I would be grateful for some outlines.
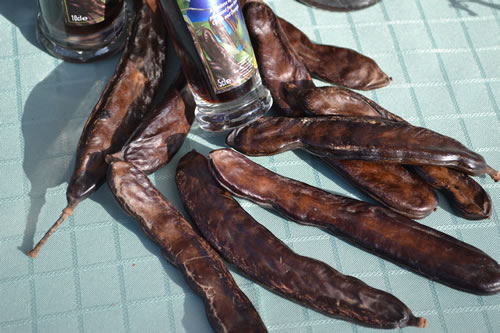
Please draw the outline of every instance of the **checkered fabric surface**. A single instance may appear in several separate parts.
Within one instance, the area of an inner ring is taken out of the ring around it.
[[[24,254],[55,220],[66,203],[65,190],[72,170],[75,148],[84,123],[115,66],[117,57],[89,65],[78,65],[61,62],[43,52],[36,41],[34,31],[36,0],[0,1],[0,332],[210,332],[201,302],[185,284],[180,274],[161,257],[159,251],[143,234],[133,220],[125,215],[116,204],[106,186],[78,206],[74,214],[47,243],[35,261]],[[500,169],[500,2],[496,0],[384,0],[378,5],[358,12],[336,13],[313,9],[291,0],[269,0],[268,4],[280,15],[299,27],[317,42],[353,48],[375,59],[394,80],[390,86],[365,94],[386,108],[414,123],[456,138],[486,158],[492,166]],[[398,296],[418,315],[428,318],[428,327],[418,332],[500,332],[500,296],[478,297],[434,283],[354,247],[316,228],[301,226],[244,200],[239,200],[246,210],[298,253],[324,261],[339,270]],[[369,332],[374,330],[327,317],[286,300],[253,283],[232,270],[237,283],[253,302],[271,332]],[[444,198],[440,197],[440,209],[420,222],[476,246],[500,262],[500,185],[487,178],[476,178],[493,198],[493,218],[482,221],[469,221],[455,216]],[[368,199],[307,153],[289,153],[253,159],[277,173],[350,197]],[[195,124],[181,150],[170,164],[151,176],[158,188],[181,210],[181,203],[174,183],[174,171],[180,156],[193,149],[205,153],[224,145],[224,134],[205,133]]]

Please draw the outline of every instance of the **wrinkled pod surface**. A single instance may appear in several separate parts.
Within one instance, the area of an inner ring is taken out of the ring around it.
[[[425,319],[415,317],[405,305],[391,294],[372,288],[356,278],[344,275],[322,262],[296,254],[268,230],[247,214],[231,196],[229,192],[220,187],[210,173],[207,158],[194,151],[184,156],[178,164],[176,182],[185,208],[203,235],[222,256],[250,278],[282,296],[309,307],[324,314],[372,327],[391,328],[410,326],[425,326]]]
[[[142,230],[154,243],[160,247],[165,258],[183,274],[185,280],[194,292],[203,300],[208,320],[215,332],[268,332],[252,304],[247,297],[238,287],[220,257],[210,245],[195,231],[191,225],[171,203],[157,190],[144,173],[135,167],[132,163],[114,159],[110,165],[107,178],[108,184],[119,205],[131,216],[136,220]]]
[[[235,195],[252,201],[260,205],[274,209],[283,215],[302,224],[320,227],[362,248],[426,277],[460,290],[482,295],[495,294],[500,292],[500,265],[492,258],[482,251],[443,233],[415,222],[403,216],[396,214],[385,208],[357,200],[333,194],[298,181],[281,176],[261,166],[235,151],[227,149],[219,149],[209,154],[211,172],[222,186]]]

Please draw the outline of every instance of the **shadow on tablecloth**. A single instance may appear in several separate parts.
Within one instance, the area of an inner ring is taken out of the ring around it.
[[[500,5],[491,3],[486,0],[449,0],[450,6],[457,9],[465,11],[468,15],[473,16],[477,16],[478,14],[471,9],[469,5],[469,4],[480,5],[486,6],[497,10],[500,10]]]

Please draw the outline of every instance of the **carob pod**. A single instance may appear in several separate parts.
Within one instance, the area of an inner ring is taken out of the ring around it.
[[[147,174],[152,173],[168,163],[174,155],[180,148],[190,130],[194,117],[195,103],[192,94],[188,88],[183,89],[181,93],[174,87],[165,94],[163,99],[153,110],[135,131],[120,152],[113,154],[114,157],[133,163],[138,169]]]
[[[278,54],[276,48],[286,47],[281,50],[283,56],[282,60],[292,61],[296,68],[301,70],[304,65],[313,76],[328,82],[355,89],[368,90],[384,87],[392,81],[372,59],[350,49],[327,45],[314,43],[301,31],[290,23],[274,14],[267,13],[266,15],[270,20],[269,24],[274,25],[277,20],[282,30],[276,29],[261,31],[252,28],[250,32],[252,39],[266,41],[259,44],[254,42],[256,53],[263,58],[272,53]],[[245,14],[247,26],[255,20],[256,9]],[[239,0],[242,8],[249,2],[258,2],[267,7],[261,0]],[[261,76],[272,75],[266,71],[274,66],[270,66],[261,70]],[[297,68],[297,58],[303,65]],[[285,68],[286,62],[280,66]],[[297,77],[298,81],[305,78]],[[277,73],[286,72],[283,69]],[[285,37],[289,43],[284,42]],[[269,7],[266,11],[272,11]]]
[[[271,8],[259,1],[247,1],[243,8],[244,17],[255,52],[259,66],[259,70],[264,84],[270,91],[274,101],[282,114],[289,116],[299,116],[300,112],[284,98],[285,86],[291,83],[302,88],[308,88],[315,87],[306,67],[302,63],[289,42]]]
[[[391,78],[383,72],[374,60],[351,49],[321,44],[314,43],[301,31],[293,25],[282,18],[278,18],[281,26],[292,46],[311,75],[327,82],[354,89],[363,90],[370,90],[380,88],[386,86],[391,82]]]
[[[322,157],[323,161],[353,185],[375,200],[396,212],[414,219],[424,218],[434,211],[438,204],[438,198],[433,189],[420,178],[401,165],[395,164],[356,160],[341,160],[329,157]],[[380,113],[365,102],[363,96],[344,88],[336,87],[327,87],[304,89],[300,89],[293,85],[289,85],[286,89],[287,100],[294,99],[296,104],[307,114],[347,115],[364,117],[365,116],[380,117]]]
[[[360,247],[428,278],[458,289],[480,295],[496,294],[500,292],[500,266],[496,261],[480,250],[450,236],[394,213],[383,207],[333,194],[298,181],[281,176],[261,166],[238,153],[228,149],[221,149],[209,153],[211,171],[221,185],[237,196],[250,200],[260,205],[273,208],[288,218],[302,224],[318,226]]]
[[[247,297],[238,287],[222,260],[212,247],[195,231],[191,225],[173,205],[158,191],[145,175],[130,162],[114,160],[110,164],[107,177],[108,184],[119,205],[131,216],[135,219],[145,234],[160,247],[165,258],[174,266],[180,270],[185,280],[194,292],[204,301],[207,318],[215,332],[268,332],[254,307]]]
[[[290,84],[287,88],[287,98],[294,98],[299,106],[309,114],[318,115],[378,116],[386,119],[408,123],[402,118],[390,112],[368,98],[350,90],[337,87],[319,87],[308,89],[299,89]],[[456,213],[464,218],[475,220],[489,218],[492,212],[492,203],[488,193],[475,180],[461,172],[443,167],[426,165],[428,166],[414,166],[413,168],[425,181],[436,189],[441,190]],[[335,161],[326,157],[327,161],[338,168],[343,167],[343,161]]]
[[[166,34],[161,15],[154,0],[136,1],[137,11],[131,27],[126,45],[113,74],[103,91],[99,100],[94,108],[85,125],[78,144],[76,155],[75,168],[67,189],[66,195],[68,204],[59,218],[32,250],[27,253],[35,259],[39,250],[61,223],[71,216],[76,206],[91,195],[104,183],[107,167],[105,156],[120,150],[125,142],[142,120],[149,109],[164,72],[166,41]]]
[[[224,258],[252,279],[280,295],[327,315],[370,327],[389,328],[412,326],[425,327],[426,319],[415,317],[402,302],[389,293],[372,288],[356,278],[344,275],[321,261],[298,255],[245,212],[229,192],[223,189],[210,174],[208,160],[200,154],[194,151],[182,157],[177,167],[176,182],[185,208],[204,236]]]
[[[438,197],[431,187],[419,177],[400,164],[390,163],[382,163],[369,161],[355,160],[339,160],[327,157],[322,157],[323,162],[333,169],[350,183],[368,196],[390,209],[400,214],[413,219],[421,219],[429,215],[436,210],[438,203]]]
[[[428,165],[413,167],[417,174],[429,184],[443,193],[454,212],[460,216],[470,220],[477,220],[489,218],[491,217],[493,205],[490,197],[483,187],[472,178],[464,173],[448,168]]]
[[[279,108],[281,114],[294,117],[303,116],[302,101],[289,91],[291,86],[300,91],[313,89],[314,85],[311,80],[308,71],[286,37],[277,18],[271,9],[260,1],[243,1],[239,0],[245,7],[244,12],[247,24],[259,62],[259,67],[264,83],[270,90],[274,100]],[[335,161],[328,164],[337,164],[337,170],[357,187],[376,200],[393,208],[397,211],[413,218],[422,218],[434,211],[437,205],[437,197],[428,186],[401,166],[386,166],[369,162],[358,162],[359,166],[354,170],[355,162],[350,173],[346,165],[352,162]],[[379,183],[373,183],[373,176],[377,176]],[[410,196],[406,195],[410,192]]]
[[[380,117],[385,119],[407,123],[404,119],[390,112],[365,96],[346,88],[333,86],[315,87],[303,89],[292,84],[284,86],[286,99],[293,101],[302,112],[303,115],[316,116],[324,116],[337,115],[363,117]]]
[[[247,155],[258,156],[268,156],[295,149],[304,149],[314,154],[340,159],[351,159],[374,160],[395,163],[414,165],[436,165],[450,167],[471,175],[478,175],[488,174],[496,181],[500,181],[500,173],[488,165],[482,156],[470,150],[458,141],[425,128],[379,118],[367,117],[329,116],[328,117],[300,118],[270,117],[261,118],[253,123],[230,132],[226,140],[228,145]]]
[[[322,9],[333,11],[346,11],[357,10],[365,8],[373,5],[379,2],[381,0],[298,0],[298,1],[308,5]]]

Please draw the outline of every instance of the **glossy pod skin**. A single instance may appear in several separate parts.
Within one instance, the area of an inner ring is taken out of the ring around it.
[[[135,30],[129,39],[115,72],[105,88],[101,97],[94,109],[85,126],[77,150],[77,156],[74,172],[68,187],[68,198],[69,202],[87,197],[104,183],[107,167],[105,156],[120,150],[131,134],[141,122],[150,108],[156,89],[160,84],[164,72],[166,41],[166,33],[159,11],[154,0],[142,0],[142,5],[136,16],[134,24]]]
[[[426,217],[434,211],[438,204],[438,198],[432,188],[419,177],[401,165],[358,160],[341,160],[329,157],[322,157],[323,161],[353,185],[378,202],[398,213],[413,219],[418,219]],[[369,104],[370,100],[363,96],[345,88],[335,87],[322,87],[306,89],[301,89],[289,84],[286,88],[287,99],[296,99],[296,103],[305,114],[320,115],[344,115],[364,117],[368,116],[375,117],[380,117],[384,110],[377,111]]]
[[[444,167],[425,165],[427,166],[417,166],[413,168],[425,181],[436,189],[441,190],[456,213],[464,218],[475,220],[489,218],[492,212],[492,203],[488,193],[475,180],[461,172]],[[350,90],[337,87],[317,87],[309,89],[298,89],[290,84],[287,88],[287,94],[298,101],[297,103],[308,114],[317,115],[373,116],[407,123],[404,119],[390,112],[368,98]],[[335,169],[346,168],[344,161],[337,161],[325,158]],[[350,171],[341,173],[347,177],[352,177]],[[366,179],[358,177],[353,181]]]
[[[125,145],[120,152],[113,154],[114,157],[131,162],[141,171],[147,174],[152,173],[168,163],[174,155],[180,148],[190,130],[194,118],[195,102],[189,89],[183,89],[182,94],[174,87],[165,94],[163,99],[152,111],[136,130]]]
[[[287,99],[294,100],[296,104],[302,111],[303,115],[316,116],[325,116],[336,115],[366,117],[379,117],[390,120],[404,122],[404,119],[390,112],[365,96],[346,88],[333,86],[315,87],[304,89],[298,87],[292,84],[288,84],[285,88]]]
[[[419,177],[402,166],[398,164],[371,162],[373,161],[349,160],[342,160],[326,157],[322,157],[323,162],[333,169],[344,178],[361,191],[376,201],[390,209],[400,214],[413,219],[421,219],[429,215],[436,210],[438,203],[438,197],[431,187]]]
[[[445,234],[415,222],[403,216],[398,215],[383,207],[333,194],[295,180],[278,175],[250,160],[237,152],[227,149],[219,149],[209,154],[211,172],[221,185],[237,196],[250,200],[260,205],[273,208],[285,216],[302,224],[318,226],[366,250],[391,261],[421,275],[460,290],[481,295],[495,294],[500,292],[500,266],[496,261],[480,250]]]
[[[470,220],[479,220],[491,217],[493,205],[490,197],[480,184],[470,177],[463,173],[449,168],[428,165],[424,166],[413,166],[416,173],[429,184],[442,192],[455,212],[460,216]]]
[[[252,279],[280,295],[327,315],[372,327],[391,328],[410,326],[425,326],[425,319],[415,317],[403,303],[389,293],[372,288],[356,278],[344,275],[322,262],[296,254],[268,230],[257,222],[238,205],[229,192],[220,187],[210,173],[207,158],[194,151],[184,156],[178,164],[176,182],[185,208],[203,235],[221,255],[225,259]]]
[[[288,39],[292,46],[311,75],[327,82],[354,89],[363,90],[370,90],[380,88],[386,86],[391,82],[391,78],[383,72],[374,60],[351,49],[314,43],[301,31],[292,24],[279,17],[279,22]]]
[[[307,38],[300,32],[276,17],[271,9],[260,1],[255,0],[247,1],[240,1],[241,5],[245,7],[244,13],[256,54],[259,58],[259,65],[264,84],[269,88],[281,115],[293,117],[304,116],[304,103],[298,91],[313,91],[314,87],[307,69],[289,41],[298,44],[298,40],[302,40],[302,45],[308,44],[302,39]],[[436,194],[416,176],[414,176],[401,166],[384,166],[379,163],[357,161],[356,163],[337,161],[326,158],[326,162],[355,186],[377,201],[390,207],[396,211],[412,218],[422,218],[434,211],[438,203]],[[341,77],[350,77],[345,82],[356,83],[357,87],[370,85],[375,86],[374,82],[382,82],[378,78],[382,78],[386,75],[376,71],[374,66],[368,65],[357,71],[351,67],[342,66],[343,61],[338,65],[344,69],[336,73]],[[333,61],[330,65],[322,64],[334,70],[337,63]],[[280,28],[284,27],[288,34],[288,39]],[[358,75],[356,80],[354,74]],[[377,179],[377,183],[372,182]],[[320,103],[321,99],[316,100]]]
[[[131,163],[123,161],[115,160],[110,165],[107,178],[109,186],[119,205],[131,216],[135,219],[145,234],[160,247],[165,258],[173,265],[180,270],[186,281],[193,291],[203,300],[208,320],[215,332],[268,332],[252,304],[247,297],[238,287],[220,257],[210,245],[195,231],[191,225],[171,203],[158,191],[145,175]]]
[[[365,8],[375,4],[381,0],[298,0],[301,2],[308,5],[319,8],[332,11],[346,11],[357,10]]]
[[[488,174],[496,181],[500,180],[500,173],[487,165],[482,156],[470,150],[454,139],[423,128],[379,118],[369,117],[328,116],[330,117],[299,118],[269,117],[262,118],[244,127],[239,128],[231,132],[225,141],[228,145],[245,154],[254,156],[271,155],[294,149],[304,149],[314,154],[340,159],[356,159],[371,160],[414,165],[437,165],[451,167],[471,175],[479,175]]]
[[[98,189],[105,181],[107,167],[105,156],[119,151],[132,133],[140,123],[151,106],[155,92],[159,86],[164,73],[166,39],[166,34],[161,15],[154,0],[135,1],[136,12],[125,47],[113,74],[103,91],[99,100],[90,115],[83,129],[76,152],[75,168],[69,183],[66,194],[68,204],[57,221],[32,250],[27,253],[32,257],[36,257],[40,249],[50,236],[64,220],[73,213],[74,208]]]
[[[259,66],[259,70],[264,84],[271,92],[274,102],[280,110],[281,114],[289,116],[296,116],[300,115],[295,106],[285,99],[285,85],[292,84],[302,88],[308,88],[315,87],[306,67],[302,63],[288,40],[281,27],[276,16],[271,9],[265,4],[259,1],[247,1],[243,8],[244,17],[255,52]]]

